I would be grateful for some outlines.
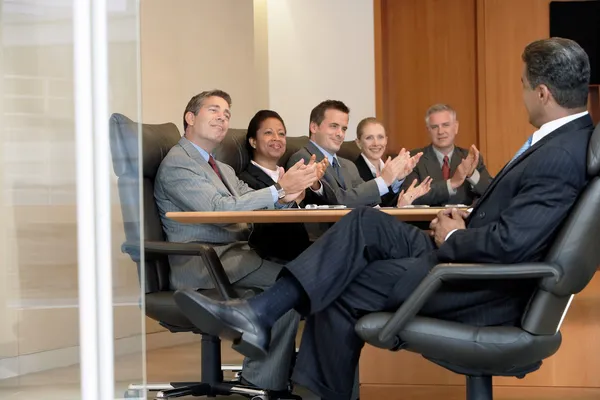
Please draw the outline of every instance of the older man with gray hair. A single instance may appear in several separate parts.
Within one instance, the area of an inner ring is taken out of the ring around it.
[[[420,182],[428,177],[432,178],[431,190],[425,195],[416,200],[412,203],[435,206],[442,206],[448,204],[460,204],[471,205],[477,197],[481,196],[489,185],[492,179],[484,164],[483,158],[474,144],[468,149],[455,146],[455,139],[458,133],[459,125],[456,111],[448,104],[435,104],[427,110],[425,117],[426,126],[431,139],[431,144],[424,148],[414,150],[410,153],[422,152],[423,154],[416,167],[404,182],[404,186],[408,185],[416,179]]]

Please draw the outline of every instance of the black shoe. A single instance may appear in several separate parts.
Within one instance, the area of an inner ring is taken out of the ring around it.
[[[246,300],[215,301],[195,291],[187,289],[176,291],[174,297],[177,304],[187,318],[204,333],[233,341],[232,348],[245,356],[258,361],[266,356],[270,340],[270,330],[263,327],[260,323],[256,315],[249,305]]]

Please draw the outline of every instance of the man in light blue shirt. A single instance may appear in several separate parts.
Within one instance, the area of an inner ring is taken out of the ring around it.
[[[316,182],[306,194],[305,202],[319,204],[338,204],[354,207],[379,204],[382,196],[390,192],[398,193],[404,179],[413,169],[417,163],[421,154],[411,157],[409,153],[403,150],[397,157],[388,159],[379,177],[367,182],[363,181],[354,163],[336,155],[344,141],[349,119],[349,109],[343,102],[335,100],[327,100],[322,102],[311,111],[309,128],[310,132],[310,142],[291,157],[287,165],[289,169],[300,160],[308,161],[315,155],[318,162],[325,158],[330,163],[321,180],[322,186]]]

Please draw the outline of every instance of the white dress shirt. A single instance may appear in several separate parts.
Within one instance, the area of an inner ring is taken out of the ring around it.
[[[251,163],[262,170],[264,172],[276,183],[278,182],[279,176],[279,172],[281,167],[277,167],[277,169],[275,170],[271,170],[260,165],[253,160],[251,160]]]
[[[361,155],[366,163],[366,164],[370,170],[374,178],[375,178],[379,175],[377,175],[377,170],[376,168],[371,162],[364,154],[365,153],[361,153]],[[384,167],[385,164],[384,163],[380,158],[379,161],[379,170],[382,171]]]

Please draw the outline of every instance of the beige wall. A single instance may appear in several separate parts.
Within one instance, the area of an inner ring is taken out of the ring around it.
[[[219,88],[229,92],[233,100],[231,128],[246,127],[256,108],[255,99],[254,40],[253,1],[227,0],[178,0],[174,1],[160,0],[143,0],[141,4],[141,53],[143,122],[149,123],[174,122],[182,132],[182,117],[185,106],[192,96],[204,90]]]
[[[0,299],[0,378],[51,366],[78,362],[79,329],[77,271],[76,171],[73,78],[72,3],[37,2],[2,10],[2,54],[0,68],[2,75],[0,125],[0,243],[0,280],[2,284]],[[118,3],[126,7],[111,11],[109,18],[110,93],[111,97],[110,111],[138,110],[137,43],[135,0],[127,0]],[[144,317],[137,304],[140,294],[135,264],[119,251],[124,238],[119,202],[115,183],[113,190],[112,232],[113,236],[113,284],[115,307],[115,339],[132,338],[140,344]],[[63,358],[66,349],[76,349]],[[36,365],[36,360],[43,360],[42,365]],[[156,324],[149,328],[156,332]]]

